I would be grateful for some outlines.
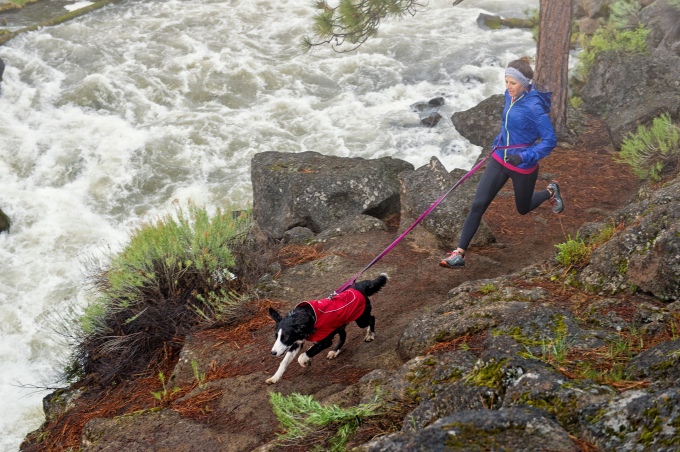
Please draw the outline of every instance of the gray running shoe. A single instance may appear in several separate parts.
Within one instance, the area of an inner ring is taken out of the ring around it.
[[[564,205],[563,200],[560,193],[560,189],[558,183],[555,181],[549,183],[547,187],[551,194],[550,202],[552,205],[552,211],[557,214],[561,213],[564,209]]]
[[[465,260],[463,254],[457,250],[453,250],[455,251],[450,252],[448,257],[440,261],[439,265],[443,267],[452,268],[461,268],[465,266]]]

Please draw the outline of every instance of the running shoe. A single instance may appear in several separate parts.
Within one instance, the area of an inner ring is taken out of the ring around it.
[[[452,268],[461,268],[465,266],[465,262],[464,255],[457,250],[453,250],[455,251],[450,252],[448,257],[440,261],[439,265],[443,267]]]
[[[552,205],[552,211],[557,214],[561,213],[564,209],[564,205],[563,200],[560,193],[560,189],[558,183],[555,181],[549,183],[547,187],[551,194],[550,201]]]

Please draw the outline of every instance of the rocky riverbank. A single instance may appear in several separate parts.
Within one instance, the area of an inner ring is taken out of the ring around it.
[[[48,423],[22,446],[22,450],[63,450],[69,446],[92,450],[146,450],[170,447],[182,450],[250,450],[262,446],[269,450],[286,449],[273,443],[280,428],[269,404],[269,392],[310,394],[322,402],[350,406],[372,399],[379,390],[384,415],[363,423],[351,444],[366,450],[409,450],[416,447],[438,448],[456,439],[462,447],[499,445],[548,444],[555,450],[634,450],[652,445],[659,450],[673,450],[677,425],[680,312],[678,304],[678,224],[680,180],[672,178],[659,187],[641,186],[625,167],[612,161],[612,147],[604,127],[592,118],[579,146],[558,148],[543,164],[543,174],[560,179],[570,206],[564,215],[553,215],[547,207],[522,218],[515,214],[510,190],[503,191],[486,216],[494,241],[471,248],[466,270],[454,271],[438,268],[441,238],[421,225],[373,269],[389,273],[392,281],[374,299],[377,321],[377,341],[363,344],[358,329],[349,327],[346,352],[333,362],[317,357],[311,369],[292,366],[276,387],[263,383],[279,364],[270,354],[272,323],[263,309],[272,304],[284,311],[304,299],[319,298],[344,282],[395,239],[400,224],[391,213],[382,219],[358,215],[319,231],[299,229],[286,235],[287,250],[259,285],[261,312],[235,330],[219,329],[199,332],[187,339],[180,356],[170,370],[172,386],[181,389],[161,404],[151,394],[164,389],[153,377],[102,390],[75,386],[47,399]],[[555,262],[555,246],[571,237],[598,237],[606,228],[611,236],[593,250],[589,265],[567,268]],[[279,164],[269,168],[295,178],[310,174],[303,169],[324,156],[274,155]],[[317,179],[340,177],[336,174],[316,174]],[[437,172],[436,164],[418,171]],[[402,180],[416,171],[407,169]],[[626,261],[629,271],[621,273]]]
[[[295,154],[264,153],[253,160],[254,212],[259,228],[285,243],[258,286],[253,318],[235,328],[200,331],[185,339],[181,355],[170,360],[163,383],[154,375],[103,388],[74,385],[45,399],[46,424],[27,438],[21,450],[145,451],[150,450],[308,450],[336,433],[330,427],[289,445],[276,444],[276,435],[281,428],[270,404],[270,392],[309,394],[322,403],[348,407],[378,399],[379,415],[365,418],[348,444],[361,450],[636,450],[678,450],[680,434],[680,182],[677,168],[655,184],[639,182],[626,165],[614,162],[619,139],[641,123],[658,114],[655,102],[627,102],[631,96],[679,96],[680,88],[654,67],[678,64],[669,30],[645,58],[607,54],[598,58],[583,93],[585,111],[571,111],[572,128],[579,131],[577,142],[563,143],[541,163],[541,184],[556,178],[563,188],[567,207],[563,215],[554,215],[546,205],[523,217],[515,214],[511,190],[506,187],[488,210],[484,232],[469,251],[466,269],[454,272],[436,265],[457,235],[476,181],[467,181],[442,207],[438,220],[421,224],[365,276],[385,271],[392,279],[374,299],[377,340],[362,344],[361,331],[350,325],[345,352],[332,362],[317,356],[309,369],[293,365],[274,387],[264,383],[279,364],[270,354],[273,326],[265,311],[271,305],[285,311],[302,300],[323,297],[346,281],[389,245],[427,203],[427,194],[438,193],[460,177],[460,169],[448,174],[435,159],[420,169],[394,159],[336,159],[315,153]],[[494,100],[452,119],[461,133],[486,146],[489,137],[466,132],[464,122],[478,130],[497,130]],[[625,97],[603,95],[611,87],[600,78],[647,65],[637,78],[638,86],[657,86]],[[564,263],[556,260],[557,245],[575,242],[584,255]],[[677,123],[677,104],[664,104]],[[586,112],[608,112],[603,120]]]
[[[44,27],[57,25],[104,7],[120,0],[101,0],[94,2],[84,2],[70,1],[52,2],[48,5],[38,0],[33,2],[17,3],[5,0],[0,0],[0,46],[18,35]]]

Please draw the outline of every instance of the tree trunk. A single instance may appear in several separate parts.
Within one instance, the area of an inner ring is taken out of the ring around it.
[[[574,0],[540,0],[539,27],[535,73],[535,85],[542,91],[551,91],[553,95],[550,116],[558,138],[564,139],[569,137],[567,122],[568,85],[568,64],[570,45],[572,19],[574,6]]]

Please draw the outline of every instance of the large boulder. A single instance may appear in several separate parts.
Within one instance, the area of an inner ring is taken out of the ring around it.
[[[602,52],[596,58],[581,92],[587,111],[604,117],[615,146],[619,147],[627,134],[634,131],[638,125],[650,123],[653,118],[667,112],[677,119],[680,114],[680,86],[676,75],[680,70],[680,8],[669,4],[668,0],[657,0],[642,3],[643,7],[635,17],[649,32],[647,39],[648,54],[627,55],[614,52]],[[576,18],[582,21],[595,21],[595,29],[598,21],[608,16],[612,1],[598,0],[578,0],[576,11]],[[632,82],[636,89],[621,89],[625,85]]]
[[[399,212],[400,200],[398,174],[403,171],[413,169],[413,165],[404,161],[387,157],[373,160],[327,156],[314,152],[295,153],[265,152],[255,155],[252,161],[251,172],[253,191],[253,220],[266,232],[275,238],[282,238],[285,232],[296,227],[305,227],[316,233],[333,227],[346,217],[362,214],[382,219]]]
[[[598,28],[601,19],[606,19],[609,15],[611,4],[615,0],[577,0],[575,3],[574,19],[579,23],[578,31],[591,36]]]
[[[477,23],[480,28],[485,29],[497,30],[503,27],[512,28],[531,28],[539,24],[530,19],[522,18],[503,18],[497,15],[491,15],[481,12],[477,19]]]
[[[677,451],[680,443],[680,388],[674,388],[661,392],[650,393],[636,390],[626,391],[611,400],[589,406],[581,411],[581,428],[580,437],[596,446],[598,450],[611,451]]]
[[[650,32],[647,38],[647,46],[655,52],[669,51],[676,55],[680,55],[680,8],[674,5],[670,5],[668,0],[656,0],[641,10],[639,16],[642,23]]]
[[[680,237],[677,233],[680,229],[680,177],[659,190],[649,193],[642,193],[640,200],[629,205],[618,213],[614,223],[625,225],[625,229],[615,235],[606,243],[592,252],[589,265],[579,276],[581,283],[598,291],[616,291],[634,286],[659,298],[666,300],[680,300]]]
[[[507,276],[494,279],[470,281],[462,284],[449,292],[449,299],[435,308],[423,314],[409,323],[398,342],[397,349],[400,357],[405,360],[426,352],[439,343],[450,342],[464,336],[486,330],[495,330],[496,337],[503,336],[513,340],[507,343],[490,347],[490,357],[494,358],[528,350],[537,355],[541,354],[540,341],[550,342],[556,339],[558,332],[566,328],[569,332],[567,338],[570,343],[585,347],[597,347],[605,344],[591,332],[582,330],[578,325],[572,315],[548,304],[539,303],[548,296],[544,288],[520,288],[507,286]],[[516,335],[536,340],[528,346],[516,340]]]
[[[535,451],[557,450],[567,452],[581,450],[560,425],[542,412],[528,408],[510,408],[502,410],[472,410],[460,412],[441,419],[425,429],[407,433],[402,432],[381,437],[357,448],[361,451],[453,451],[512,450]]]
[[[574,15],[575,19],[590,18],[594,19],[605,18],[608,16],[610,10],[610,6],[613,0],[577,0],[575,3],[575,8]]]
[[[450,174],[436,157],[432,157],[429,164],[412,171],[404,171],[399,176],[401,191],[401,207],[400,230],[404,231],[444,193],[450,189],[467,171],[457,169]],[[479,177],[479,172],[460,185],[443,200],[421,223],[422,227],[434,236],[443,248],[455,248],[461,232],[464,221],[470,209]],[[495,241],[494,235],[483,220],[473,239],[472,244],[483,245]]]
[[[494,143],[494,140],[500,131],[502,114],[505,102],[504,95],[500,94],[491,96],[472,108],[467,110],[453,113],[451,120],[454,126],[459,133],[473,144],[490,150]]]
[[[648,125],[656,117],[668,112],[676,121],[680,116],[680,86],[677,75],[680,71],[680,56],[668,52],[652,55],[637,54],[633,55],[622,55],[615,52],[602,52],[596,56],[581,93],[587,112],[602,116],[609,131],[614,145],[619,148],[627,135],[636,131],[638,125]]]

